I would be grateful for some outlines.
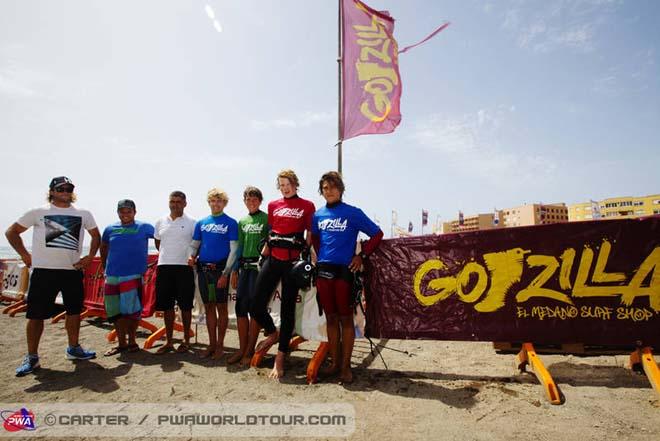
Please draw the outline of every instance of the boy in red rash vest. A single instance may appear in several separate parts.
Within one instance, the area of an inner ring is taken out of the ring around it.
[[[284,358],[289,349],[289,342],[292,336],[295,324],[295,311],[298,288],[291,272],[294,263],[298,260],[303,249],[307,248],[311,242],[311,221],[316,207],[312,202],[298,197],[299,179],[293,170],[283,170],[278,174],[277,185],[283,197],[268,204],[268,222],[270,229],[269,239],[261,253],[265,258],[250,301],[250,316],[254,318],[258,326],[263,327],[267,338],[258,345],[255,350],[259,351],[270,346],[279,340],[278,351],[273,369],[268,378],[279,379],[284,375]],[[282,283],[281,304],[281,323],[279,335],[267,310],[268,302],[280,279]],[[258,334],[251,332],[248,347],[254,344]]]

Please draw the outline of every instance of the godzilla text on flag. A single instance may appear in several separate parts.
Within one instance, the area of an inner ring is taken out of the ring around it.
[[[341,138],[344,140],[364,134],[381,134],[393,132],[400,122],[401,118],[400,110],[401,80],[398,67],[398,46],[393,36],[394,20],[387,11],[376,11],[357,0],[342,0],[342,33],[343,37],[342,74],[342,131]]]

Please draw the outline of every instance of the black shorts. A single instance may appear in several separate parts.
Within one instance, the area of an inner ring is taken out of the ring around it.
[[[181,311],[192,311],[195,288],[194,273],[192,267],[185,265],[160,265],[157,267],[156,284],[156,299],[155,310],[160,311],[172,310],[176,303]]]
[[[63,299],[65,310],[68,315],[74,315],[82,313],[84,295],[83,272],[78,270],[48,269],[34,268],[30,277],[27,301],[27,309],[26,318],[44,320],[53,317],[58,310],[55,301],[58,293],[62,292]]]
[[[201,298],[204,304],[213,303],[227,303],[228,299],[229,283],[222,289],[217,287],[217,283],[222,274],[226,264],[226,260],[214,264],[211,269],[208,264],[200,263],[197,264],[197,272],[199,289]]]

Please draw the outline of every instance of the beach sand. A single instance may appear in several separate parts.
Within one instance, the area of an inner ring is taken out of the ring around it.
[[[23,403],[28,407],[33,403],[175,403],[186,402],[349,403],[355,407],[356,428],[350,440],[413,440],[417,439],[482,440],[534,439],[539,440],[660,440],[660,397],[651,387],[646,377],[623,368],[629,361],[626,355],[586,357],[559,355],[540,355],[565,397],[564,405],[550,405],[534,375],[516,373],[513,354],[496,354],[490,343],[376,340],[387,347],[382,352],[387,368],[380,357],[371,356],[367,340],[357,340],[353,359],[355,383],[345,386],[331,382],[307,385],[304,370],[318,343],[306,342],[288,358],[286,378],[280,383],[267,379],[273,357],[266,359],[262,368],[246,369],[201,359],[193,354],[154,355],[153,350],[74,363],[64,359],[66,336],[63,324],[46,324],[40,350],[42,368],[34,375],[15,379],[14,371],[25,353],[25,314],[12,318],[2,314],[0,318],[3,386],[0,392],[0,403]],[[110,327],[98,319],[82,322],[81,343],[101,353],[111,345],[104,339]],[[230,352],[237,347],[237,333],[231,328],[225,341]],[[200,325],[197,352],[206,340],[206,328]],[[160,319],[152,318],[152,322],[160,324]],[[138,341],[144,342],[145,334]]]

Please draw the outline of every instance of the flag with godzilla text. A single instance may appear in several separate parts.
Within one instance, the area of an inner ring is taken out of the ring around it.
[[[394,19],[385,11],[375,11],[359,0],[342,0],[342,114],[341,123],[342,131],[341,138],[344,140],[365,134],[383,134],[393,132],[401,120],[400,108],[401,80],[398,64],[398,47],[393,35],[394,27]]]

